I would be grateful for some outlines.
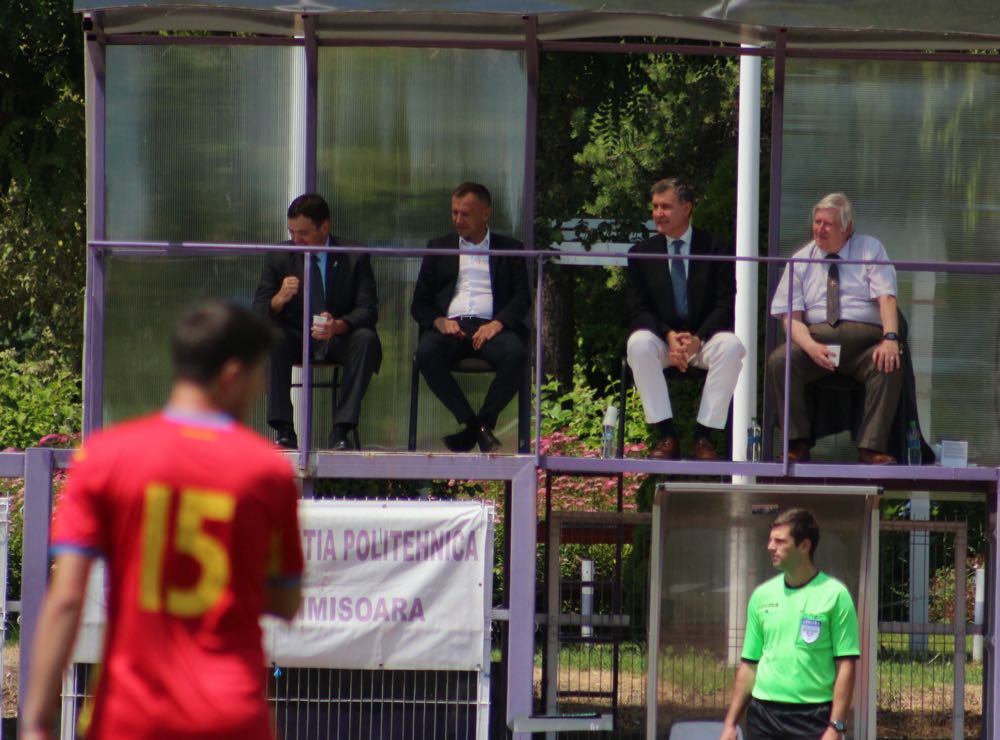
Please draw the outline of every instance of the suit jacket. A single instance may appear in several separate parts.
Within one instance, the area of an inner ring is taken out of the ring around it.
[[[332,304],[330,312],[336,318],[344,319],[353,328],[365,327],[374,330],[377,319],[377,291],[374,275],[368,255],[353,254],[331,254],[328,260],[328,269],[333,273],[328,277],[332,282]],[[264,265],[254,298],[253,308],[280,328],[302,338],[303,302],[302,290],[290,300],[277,315],[271,313],[270,300],[278,291],[285,277],[292,276],[303,279],[304,254],[289,252],[269,252],[266,256]],[[356,243],[344,241],[330,236],[329,245],[360,246]]]
[[[435,318],[448,315],[448,309],[455,293],[459,267],[459,235],[453,234],[429,240],[427,247],[442,249],[445,253],[438,255],[427,255],[423,258],[414,291],[410,312],[422,331],[432,328]],[[491,257],[489,261],[493,300],[493,319],[499,320],[505,327],[514,330],[526,341],[528,336],[528,328],[524,321],[531,304],[527,267],[524,259],[512,257]],[[515,239],[490,232],[490,250],[504,250],[523,249],[523,245]]]
[[[689,318],[687,322],[680,321],[676,313],[669,260],[629,259],[626,278],[626,295],[630,320],[630,333],[640,329],[648,329],[663,339],[669,330],[692,332],[704,342],[718,331],[733,331],[736,287],[734,262],[689,260],[687,276]],[[693,227],[690,253],[694,255],[734,255],[734,248],[703,230]],[[657,234],[631,247],[629,254],[668,254],[668,248],[665,235]]]

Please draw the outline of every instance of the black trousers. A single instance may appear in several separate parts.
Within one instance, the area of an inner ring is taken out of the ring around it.
[[[339,363],[344,367],[337,406],[332,419],[332,423],[353,427],[358,424],[362,400],[373,375],[379,368],[382,356],[381,344],[378,336],[371,328],[355,328],[345,335],[333,337],[329,343],[325,359]],[[302,362],[302,344],[301,335],[281,329],[279,339],[272,351],[268,379],[267,416],[269,425],[275,428],[292,423],[293,415],[290,393],[292,365]]]
[[[460,424],[467,422],[475,413],[451,372],[451,366],[464,357],[480,357],[494,367],[495,375],[489,387],[478,415],[482,423],[491,428],[495,428],[499,415],[517,393],[523,372],[526,355],[524,344],[519,335],[509,329],[505,329],[488,341],[477,351],[473,349],[471,339],[476,330],[488,321],[477,319],[462,319],[459,323],[466,335],[463,339],[447,336],[435,330],[425,331],[420,338],[416,354],[418,366],[429,387]]]
[[[828,727],[832,703],[810,704],[792,704],[751,699],[747,712],[747,740],[818,740]]]

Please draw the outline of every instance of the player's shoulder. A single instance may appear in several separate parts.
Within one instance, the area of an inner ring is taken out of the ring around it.
[[[290,474],[292,468],[291,464],[273,443],[255,431],[239,423],[235,423],[230,431],[230,443],[238,454],[245,457],[247,465],[255,466],[262,471],[270,471],[278,475]]]
[[[77,462],[98,456],[123,453],[127,453],[149,443],[151,435],[161,422],[160,415],[155,413],[123,422],[89,433],[83,444],[75,451],[74,461]]]

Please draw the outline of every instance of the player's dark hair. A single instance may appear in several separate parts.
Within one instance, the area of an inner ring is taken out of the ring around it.
[[[306,193],[295,198],[289,206],[287,212],[288,219],[304,216],[309,218],[317,227],[331,218],[329,205],[323,197],[316,193]]]
[[[802,508],[793,508],[781,512],[772,523],[771,528],[788,524],[790,533],[796,546],[804,539],[808,539],[810,543],[809,557],[811,561],[819,544],[820,536],[819,525],[811,512]]]
[[[175,379],[191,381],[205,386],[214,379],[228,360],[235,359],[250,367],[261,361],[269,354],[273,340],[272,329],[262,318],[247,309],[232,303],[221,301],[210,301],[202,304],[182,317],[175,327],[171,343]]]
[[[490,191],[483,185],[475,182],[467,181],[456,187],[452,194],[452,198],[460,198],[473,193],[486,207],[491,207],[492,203]]]

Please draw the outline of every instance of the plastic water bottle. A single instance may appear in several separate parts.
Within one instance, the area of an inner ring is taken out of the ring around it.
[[[907,464],[911,466],[918,466],[922,464],[922,455],[920,435],[917,429],[915,420],[910,422],[906,437],[907,455]]]
[[[756,418],[753,417],[747,431],[747,449],[746,460],[752,462],[760,462],[762,454],[762,429]]]
[[[608,406],[604,416],[601,440],[601,458],[614,458],[616,453],[616,435],[618,419],[618,408],[612,404]]]

